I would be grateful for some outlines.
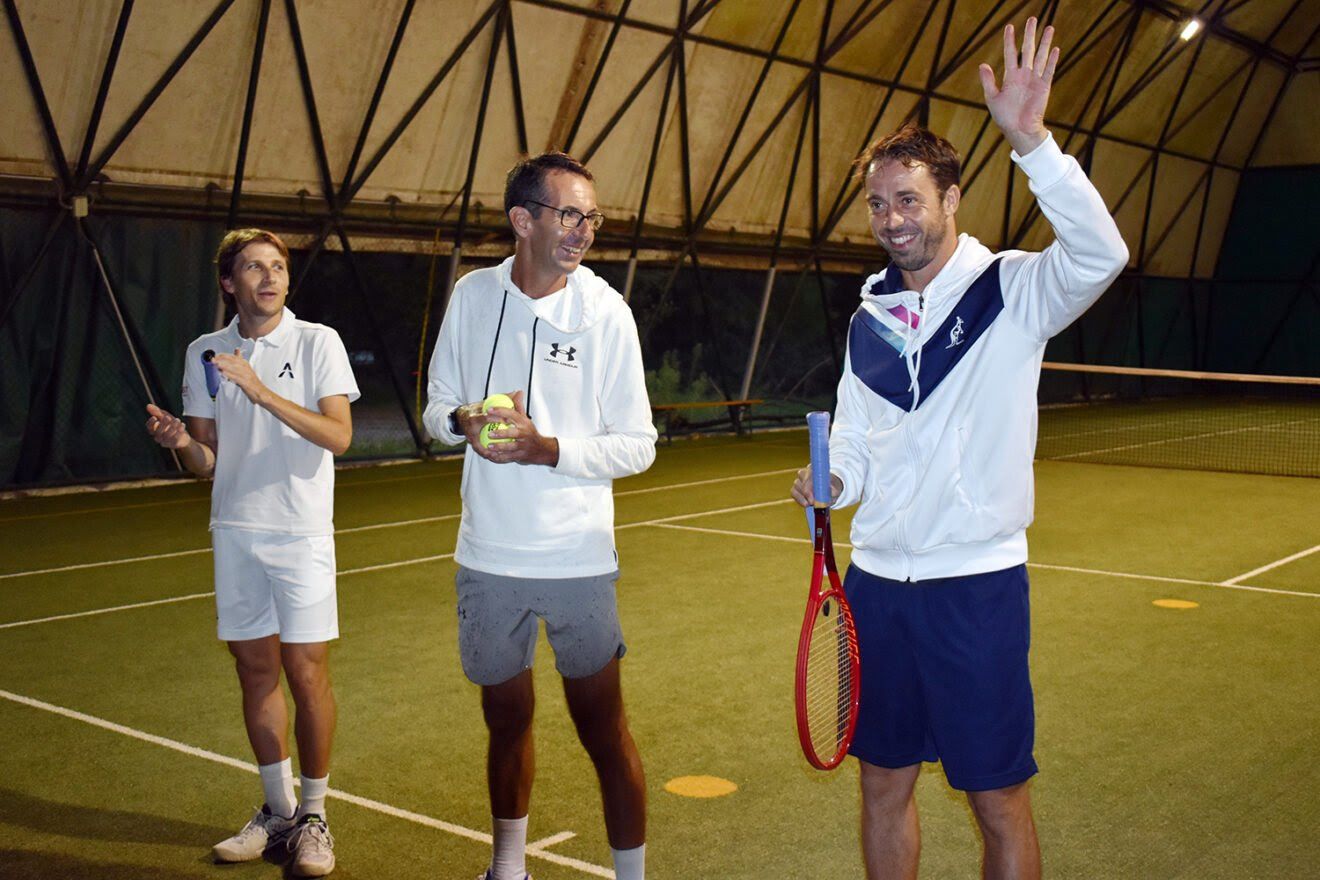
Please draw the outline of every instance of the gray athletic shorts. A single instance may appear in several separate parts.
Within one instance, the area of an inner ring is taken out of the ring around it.
[[[456,575],[458,628],[461,661],[466,676],[477,685],[489,686],[505,682],[533,665],[539,618],[545,621],[548,638],[556,657],[556,670],[566,678],[582,678],[595,674],[626,651],[618,617],[615,590],[618,571],[604,575],[561,579],[533,579],[495,575],[460,566]]]

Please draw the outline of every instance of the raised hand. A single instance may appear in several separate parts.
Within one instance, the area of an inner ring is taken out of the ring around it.
[[[1060,51],[1051,47],[1054,31],[1052,25],[1045,28],[1038,48],[1036,44],[1037,19],[1028,18],[1024,31],[1020,59],[1017,49],[1013,25],[1007,25],[1004,31],[1004,71],[1002,83],[997,88],[993,69],[987,64],[980,64],[979,72],[987,107],[1013,149],[1020,155],[1025,155],[1046,139],[1048,133],[1043,121],[1051,85]]]
[[[153,404],[148,404],[146,408],[149,415],[146,425],[147,430],[156,443],[165,448],[179,450],[184,449],[192,443],[192,439],[183,421]]]

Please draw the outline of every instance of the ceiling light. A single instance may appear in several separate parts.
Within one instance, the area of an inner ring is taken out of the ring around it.
[[[1196,18],[1192,18],[1187,23],[1182,30],[1179,37],[1184,41],[1190,41],[1200,30],[1202,26],[1201,22]]]

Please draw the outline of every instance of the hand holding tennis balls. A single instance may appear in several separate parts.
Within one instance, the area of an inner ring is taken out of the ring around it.
[[[514,442],[512,437],[493,438],[488,435],[493,430],[506,430],[510,427],[508,423],[502,422],[492,422],[483,425],[479,433],[479,441],[483,448],[489,448],[491,444]],[[515,409],[514,401],[507,394],[497,393],[486,398],[481,405],[481,411],[484,416],[493,408],[500,408]]]
[[[468,430],[480,423],[472,447],[481,458],[500,464],[538,465],[556,467],[559,460],[559,443],[556,437],[542,435],[527,414],[524,404],[525,392],[518,390],[509,395],[496,393],[479,404],[468,404],[475,410],[468,418]],[[490,436],[492,432],[497,433],[511,432],[512,436]],[[500,410],[499,415],[492,414],[492,410]],[[491,421],[503,418],[508,422]]]

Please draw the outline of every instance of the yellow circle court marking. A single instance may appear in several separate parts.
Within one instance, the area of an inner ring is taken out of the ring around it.
[[[737,790],[737,785],[731,781],[717,777],[704,775],[678,777],[665,782],[664,789],[668,792],[687,797],[702,798],[709,798],[725,796],[730,794]]]
[[[1175,599],[1160,599],[1152,601],[1156,607],[1183,610],[1191,609],[1199,607],[1199,603],[1185,600]]]

